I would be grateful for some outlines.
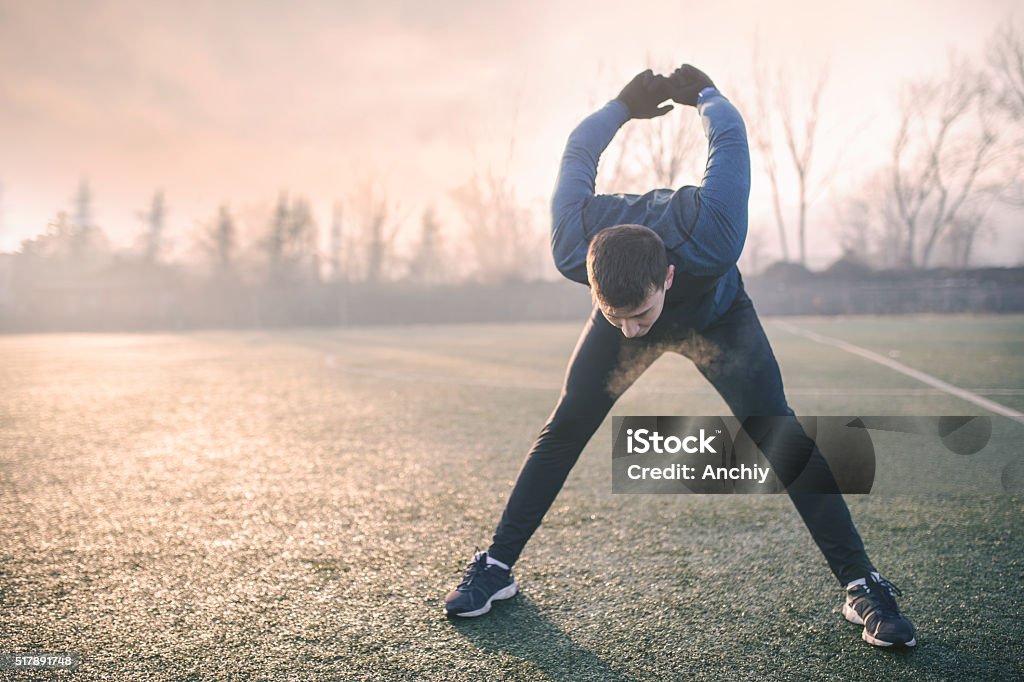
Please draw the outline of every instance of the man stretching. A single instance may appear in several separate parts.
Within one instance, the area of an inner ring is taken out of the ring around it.
[[[688,356],[726,402],[734,415],[742,419],[753,441],[759,445],[782,482],[788,484],[808,467],[833,485],[811,491],[786,490],[847,596],[842,615],[863,628],[862,639],[877,646],[915,646],[915,628],[896,606],[897,588],[880,576],[871,563],[823,457],[799,425],[785,397],[780,370],[736,266],[747,232],[750,162],[745,127],[738,112],[704,73],[686,64],[666,78],[648,70],[636,76],[615,99],[584,120],[568,138],[552,203],[552,248],[556,266],[565,277],[590,286],[595,304],[570,360],[559,401],[527,456],[487,552],[476,552],[460,585],[446,596],[446,613],[467,618],[488,613],[494,600],[511,598],[519,589],[510,570],[557,495],[580,454],[619,396],[666,349]],[[697,108],[709,140],[708,160],[701,186],[654,190],[643,195],[594,195],[599,157],[624,122],[664,115],[674,107],[660,104],[668,99]],[[757,420],[758,415],[784,418]]]

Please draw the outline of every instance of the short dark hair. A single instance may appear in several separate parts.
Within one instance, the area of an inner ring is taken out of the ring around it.
[[[633,224],[623,224],[600,231],[590,242],[586,261],[588,278],[594,299],[612,308],[635,308],[644,302],[653,290],[659,290],[664,286],[668,263],[664,243],[658,234],[645,226]]]

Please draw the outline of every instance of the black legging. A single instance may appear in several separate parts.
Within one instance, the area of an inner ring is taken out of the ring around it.
[[[720,318],[699,333],[675,324],[670,306],[646,336],[627,340],[595,307],[578,340],[566,374],[560,399],[526,458],[488,550],[491,556],[512,566],[546,514],[583,449],[620,395],[667,349],[687,356],[712,384],[738,419],[755,416],[790,416],[780,428],[778,420],[745,419],[744,428],[760,446],[782,483],[788,483],[805,468],[814,472],[818,491],[823,477],[834,484],[828,466],[812,440],[807,437],[785,399],[779,367],[749,297],[741,287],[729,310]],[[844,585],[874,570],[841,495],[799,492],[789,487],[789,495],[837,579]]]

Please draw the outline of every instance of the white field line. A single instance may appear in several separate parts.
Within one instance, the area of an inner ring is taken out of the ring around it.
[[[872,361],[966,401],[970,402],[994,413],[1011,418],[1024,424],[1024,413],[1015,410],[990,400],[970,391],[950,384],[926,373],[903,364],[880,354],[838,339],[818,334],[781,320],[774,320],[773,322],[791,333],[825,345],[830,345],[852,354]]]
[[[394,381],[480,388],[490,388],[506,390],[524,390],[557,391],[562,384],[556,379],[545,381],[503,380],[491,380],[413,369],[406,370],[340,366],[335,362],[328,362],[328,367],[343,374]],[[868,396],[913,397],[942,395],[947,392],[936,388],[850,387],[845,388],[827,387],[786,387],[786,395],[820,396]],[[637,385],[630,388],[630,393],[678,395],[718,395],[712,387],[701,380],[698,384],[674,385]],[[1024,396],[1024,388],[974,388],[973,393],[980,395],[1005,396]]]

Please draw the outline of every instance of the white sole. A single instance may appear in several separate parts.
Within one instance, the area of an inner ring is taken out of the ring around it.
[[[485,614],[491,610],[492,601],[509,599],[518,593],[518,585],[516,581],[495,593],[485,604],[482,608],[474,611],[452,614],[461,617],[475,617]]]
[[[857,612],[848,604],[844,602],[842,613],[845,619],[852,623],[863,626],[864,622]],[[862,639],[866,642],[872,645],[882,647],[889,647],[894,646],[894,643],[881,640],[874,637],[869,633],[865,627],[862,632]],[[901,646],[912,647],[916,646],[916,637]]]
[[[864,621],[859,615],[848,603],[844,603],[842,613],[845,619],[852,623],[859,625],[864,625]]]

